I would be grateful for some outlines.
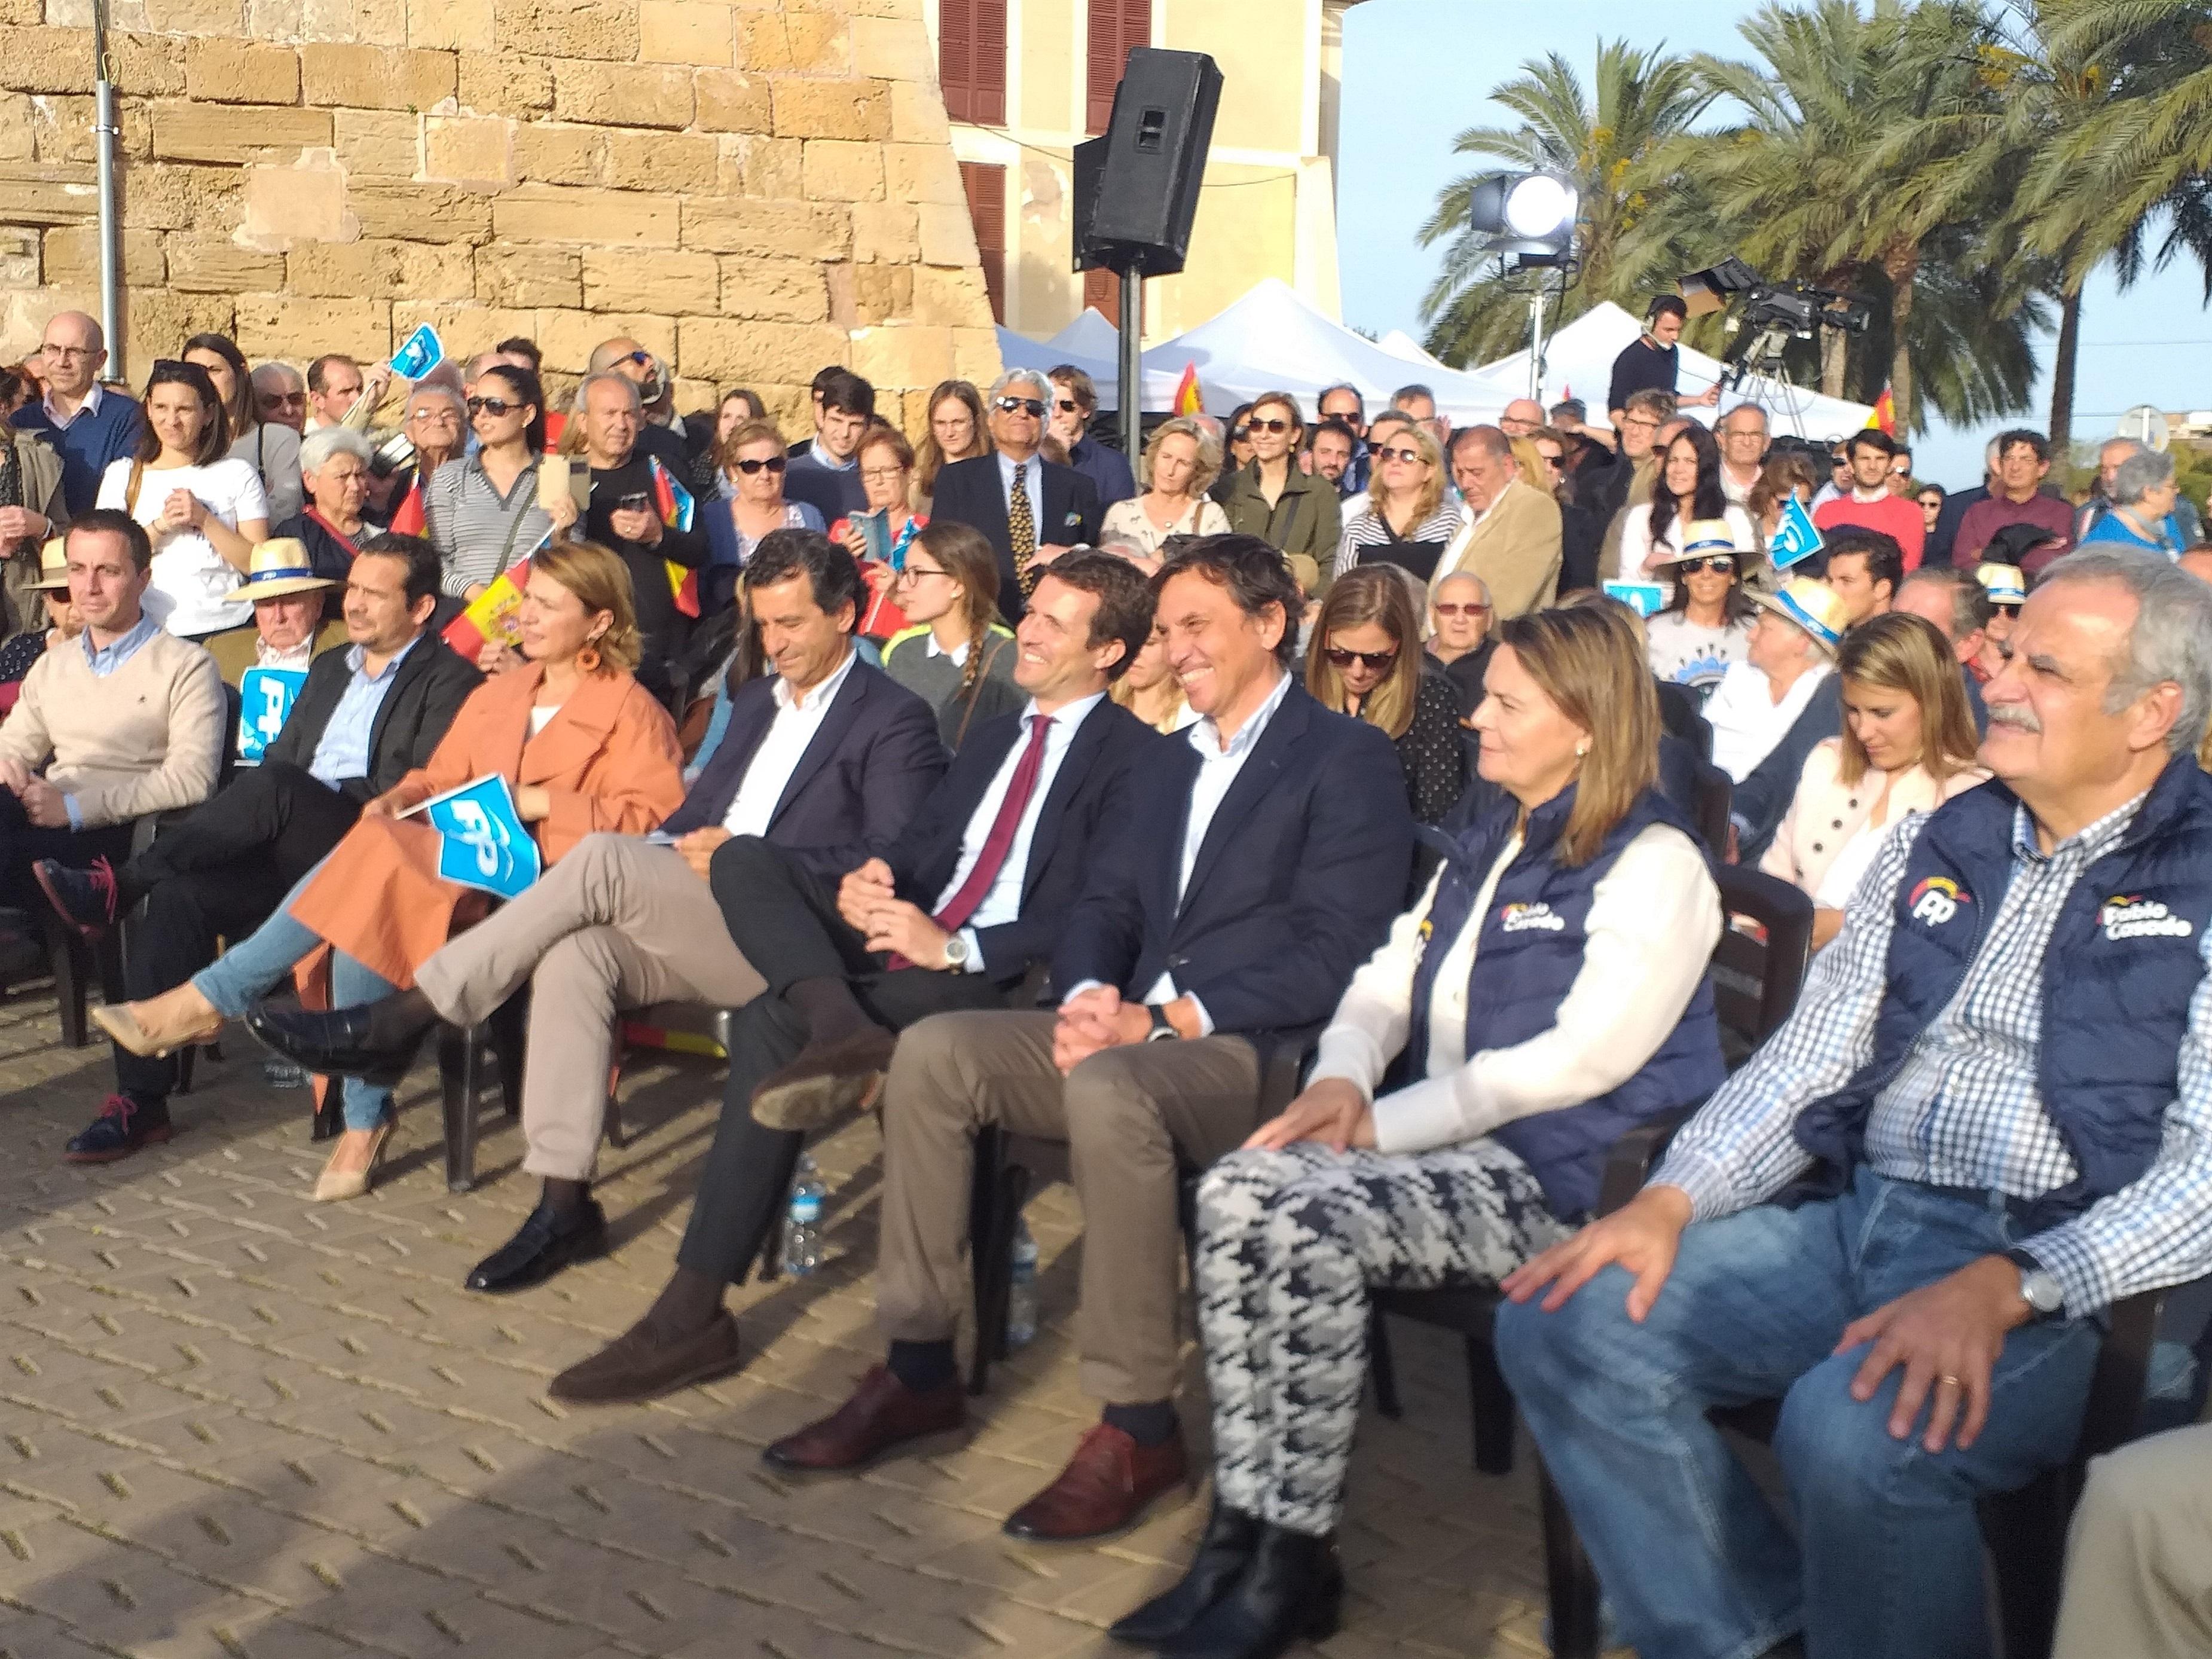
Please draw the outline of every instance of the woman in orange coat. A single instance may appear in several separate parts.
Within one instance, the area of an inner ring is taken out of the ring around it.
[[[398,815],[490,772],[505,777],[549,866],[593,830],[641,834],[655,828],[682,800],[681,754],[670,715],[632,676],[640,647],[629,574],[618,559],[596,544],[577,542],[552,546],[535,556],[520,617],[521,660],[511,664],[488,652],[486,666],[502,670],[471,696],[428,762],[364,807],[362,818],[325,861],[306,877],[258,932],[186,983],[149,1000],[95,1010],[94,1017],[117,1042],[137,1054],[157,1054],[210,1037],[292,970],[327,946],[335,950],[331,992],[339,1006],[373,1000],[412,983],[414,969],[444,944],[472,891],[437,876],[439,835],[425,823]],[[319,1200],[365,1193],[393,1122],[389,1086],[349,1078],[343,1091],[346,1128],[315,1188]]]

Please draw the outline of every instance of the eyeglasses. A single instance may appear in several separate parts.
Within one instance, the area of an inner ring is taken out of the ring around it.
[[[1047,405],[1042,399],[1003,396],[995,400],[994,406],[999,411],[1010,414],[1019,412],[1040,419],[1045,416]]]
[[[41,355],[46,357],[67,362],[88,358],[99,354],[96,348],[47,345],[41,348]]]
[[[863,468],[860,475],[865,482],[893,483],[905,475],[908,469],[895,465],[888,468]]]
[[[258,394],[259,404],[265,408],[276,408],[294,406],[304,407],[307,402],[307,394],[303,392],[267,392]]]
[[[1436,613],[1441,617],[1477,617],[1489,613],[1492,607],[1486,604],[1466,603],[1435,602],[1432,607]]]
[[[526,405],[483,395],[466,398],[466,408],[471,417],[483,414],[489,414],[495,417],[504,417]]]
[[[1363,653],[1331,647],[1325,649],[1324,655],[1331,665],[1340,671],[1349,668],[1356,660],[1371,672],[1379,672],[1388,669],[1395,660],[1399,652],[1395,647],[1382,652]]]
[[[772,474],[781,475],[786,471],[787,463],[785,457],[777,456],[763,459],[739,459],[734,463],[737,471],[748,477],[755,476],[764,469]]]
[[[948,576],[951,574],[944,569],[916,566],[909,560],[898,573],[896,580],[902,582],[917,581],[927,577],[937,576],[942,577]]]
[[[1410,464],[1422,461],[1424,458],[1417,448],[1383,447],[1376,452],[1381,459]]]
[[[1264,419],[1255,418],[1248,421],[1248,430],[1266,432],[1271,434],[1279,434],[1294,429],[1293,422],[1276,416]]]
[[[1623,427],[1633,427],[1639,429],[1654,431],[1657,430],[1662,422],[1650,417],[1631,415],[1624,416]]]
[[[1688,558],[1677,562],[1676,568],[1686,575],[1709,571],[1714,574],[1729,574],[1734,573],[1737,562],[1733,556],[1712,556],[1702,557]]]

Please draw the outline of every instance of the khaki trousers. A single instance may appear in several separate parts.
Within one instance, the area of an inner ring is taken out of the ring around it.
[[[2212,1425],[2198,1425],[2149,1437],[2092,1461],[2085,1490],[2074,1516],[2053,1656],[2055,1659],[2181,1659],[2212,1651]]]
[[[587,1180],[594,1170],[615,1050],[617,1019],[621,1012],[671,1000],[738,1006],[761,994],[765,984],[733,945],[708,888],[673,849],[623,836],[599,832],[587,836],[530,890],[444,946],[417,970],[416,983],[443,1018],[463,1025],[485,1019],[526,981],[532,987],[524,1077],[523,1126],[527,1143],[525,1171],[553,1178]]]
[[[878,1271],[878,1321],[890,1340],[939,1340],[951,1337],[972,1288],[965,1261],[975,1133],[986,1124],[1069,1145],[1073,1179],[1085,1212],[1079,1328],[1082,1387],[1105,1403],[1137,1404],[1171,1398],[1180,1374],[1177,1315],[1182,1245],[1177,1218],[1177,1158],[1201,1168],[1247,1139],[1258,1121],[1259,1064],[1251,1043],[1234,1036],[1122,1046],[1097,1053],[1063,1079],[1051,1058],[1056,1016],[1047,1012],[943,1013],[921,1021],[901,1036],[884,1092],[884,1176]]]

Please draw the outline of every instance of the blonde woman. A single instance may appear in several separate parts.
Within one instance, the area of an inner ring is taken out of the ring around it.
[[[1220,471],[1222,458],[1218,440],[1191,416],[1176,416],[1158,428],[1143,452],[1140,471],[1146,492],[1106,508],[1101,538],[1120,536],[1135,544],[1147,556],[1157,558],[1168,536],[1228,534],[1231,526],[1224,508],[1207,495]]]
[[[996,553],[984,536],[969,526],[945,520],[925,526],[913,537],[892,591],[895,602],[912,625],[893,636],[883,651],[883,666],[890,678],[928,702],[938,718],[940,736],[948,748],[957,750],[970,729],[999,714],[1019,712],[1027,701],[1012,678],[1018,652],[1012,632],[998,618],[999,571]]]
[[[1340,576],[1360,565],[1383,562],[1396,564],[1427,584],[1443,550],[1459,531],[1466,517],[1462,507],[1446,500],[1444,461],[1434,435],[1423,425],[1410,422],[1392,426],[1370,451],[1372,468],[1367,501],[1346,524],[1335,555],[1334,574]]]
[[[1873,617],[1846,633],[1838,659],[1844,726],[1840,735],[1823,741],[1808,757],[1789,812],[1759,864],[1762,870],[1796,885],[1815,900],[1814,947],[1824,948],[1841,929],[1844,906],[1892,826],[1908,812],[1931,811],[1990,775],[1976,763],[1978,738],[1954,653],[1939,629],[1918,616],[1890,611]]]
[[[1149,640],[1133,661],[1127,672],[1110,686],[1109,696],[1158,732],[1173,733],[1195,723],[1200,716],[1188,704],[1180,684],[1166,660],[1164,625],[1156,623]]]

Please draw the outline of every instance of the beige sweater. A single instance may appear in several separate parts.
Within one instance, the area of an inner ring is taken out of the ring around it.
[[[59,790],[76,799],[85,828],[122,823],[143,815],[198,804],[216,789],[225,734],[227,702],[215,660],[201,646],[166,633],[156,633],[118,670],[104,679],[93,676],[81,635],[45,652],[28,672],[15,708],[0,725],[0,755],[39,770]]]

